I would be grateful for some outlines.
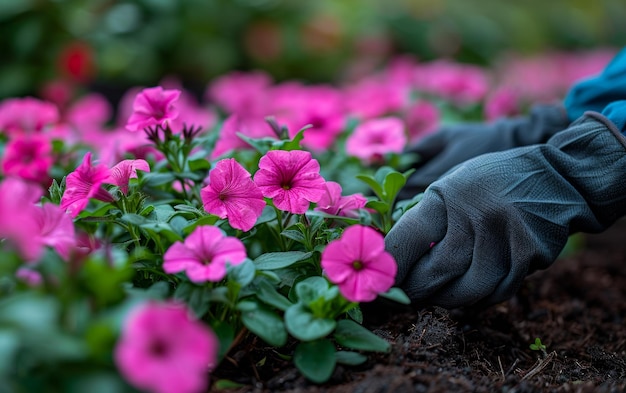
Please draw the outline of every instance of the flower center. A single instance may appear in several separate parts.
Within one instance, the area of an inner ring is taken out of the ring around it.
[[[362,270],[364,266],[363,265],[362,261],[358,260],[352,262],[352,266],[354,270],[358,271]]]
[[[168,345],[166,344],[164,340],[159,339],[155,339],[150,345],[149,352],[156,357],[164,357],[169,351]]]
[[[286,190],[290,190],[291,189],[291,185],[288,183],[285,183],[281,184],[282,189]]]

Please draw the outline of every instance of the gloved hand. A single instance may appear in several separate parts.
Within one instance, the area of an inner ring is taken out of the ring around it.
[[[458,124],[445,127],[426,137],[414,146],[410,147],[407,151],[419,155],[419,160],[414,166],[417,170],[409,179],[406,186],[401,191],[398,196],[398,200],[408,199],[425,190],[427,186],[436,180],[444,173],[457,164],[482,154],[506,150],[517,147],[546,142],[549,138],[557,132],[567,128],[570,122],[564,107],[560,105],[538,105],[532,108],[529,115],[498,120],[491,123]]]
[[[459,165],[429,187],[420,202],[403,216],[386,236],[386,248],[396,258],[398,265],[397,283],[414,302],[437,305],[450,308],[465,305],[488,305],[508,299],[517,291],[526,275],[537,269],[549,267],[562,250],[569,235],[578,232],[601,232],[626,213],[626,141],[616,126],[604,116],[595,112],[588,112],[567,129],[556,134],[546,143],[482,155]]]

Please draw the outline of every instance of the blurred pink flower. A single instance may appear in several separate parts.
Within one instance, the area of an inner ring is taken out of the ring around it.
[[[1,164],[4,175],[9,176],[17,176],[23,179],[43,183],[49,180],[49,171],[53,164],[52,149],[52,145],[49,139],[43,134],[15,134],[6,144]]]
[[[38,225],[38,229],[36,233],[39,242],[45,245],[52,247],[63,259],[67,261],[76,247],[77,241],[75,235],[75,229],[73,221],[69,214],[64,211],[60,206],[50,203],[44,203],[43,205],[36,208],[34,216]]]
[[[150,172],[149,163],[142,159],[132,160],[123,160],[110,169],[110,176],[103,182],[106,183],[118,186],[124,194],[128,193],[129,182],[131,178],[138,178],[137,171],[138,170],[145,172]]]
[[[43,194],[43,190],[35,184],[16,177],[8,177],[0,182],[0,239],[6,239],[11,247],[14,247],[27,262],[34,262],[40,257],[43,247],[43,243],[38,239],[36,235],[39,231],[39,226],[36,217],[38,207],[35,205],[40,199]]]
[[[325,185],[326,187],[326,192],[319,201],[316,208],[314,210],[324,212],[328,214],[355,218],[359,216],[358,210],[366,207],[367,199],[361,194],[354,194],[347,196],[342,196],[342,188],[340,184],[332,181],[327,181]]]
[[[360,119],[370,119],[381,116],[387,115],[400,110],[407,105],[409,98],[409,92],[408,85],[392,83],[385,78],[374,76],[375,77],[363,78],[358,82],[348,87],[345,91],[346,104],[348,113]]]
[[[511,89],[502,87],[495,90],[487,97],[484,107],[484,113],[485,117],[488,121],[492,121],[502,117],[508,117],[520,114],[520,100],[518,95]]]
[[[302,214],[306,212],[311,202],[317,203],[323,196],[326,190],[324,185],[325,181],[319,173],[320,169],[318,161],[312,158],[309,152],[298,150],[289,151],[277,150],[271,150],[259,160],[259,170],[255,173],[254,180],[265,197],[272,199],[275,206],[279,209],[296,214]]]
[[[0,104],[0,131],[6,132],[10,134],[15,133],[34,133],[43,131],[45,127],[55,124],[59,121],[59,113],[58,109],[54,104],[31,97],[23,98],[12,98],[4,100]]]
[[[289,135],[292,139],[304,126],[310,125],[311,127],[305,130],[302,145],[315,151],[319,151],[329,148],[335,141],[337,137],[343,130],[346,124],[346,117],[342,94],[332,86],[320,85],[307,86],[294,82],[281,84],[271,90],[271,113],[277,120],[279,124],[285,124],[289,131]]]
[[[252,181],[251,176],[234,158],[219,161],[209,174],[209,184],[201,190],[201,196],[205,210],[209,213],[216,215],[223,219],[227,217],[231,227],[245,231],[251,230],[266,205],[263,195],[257,185]]]
[[[178,109],[174,106],[174,102],[177,101],[181,93],[181,90],[164,90],[162,87],[158,86],[144,89],[135,97],[133,104],[133,111],[128,120],[126,128],[131,131],[138,131],[148,127],[159,126],[163,126],[174,119],[179,115]]]
[[[407,125],[408,137],[408,143],[411,144],[416,142],[422,138],[436,130],[440,122],[440,116],[439,109],[433,103],[422,100],[411,105],[406,111],[405,116]]]
[[[91,152],[87,152],[84,157],[83,161],[74,171],[67,175],[66,180],[66,188],[60,202],[60,206],[67,211],[72,217],[76,217],[88,204],[90,199],[93,198],[110,203],[114,200],[111,194],[100,186],[110,177],[110,170],[103,164],[92,166],[91,159]]]
[[[15,274],[16,278],[23,282],[30,287],[36,287],[40,286],[43,282],[43,278],[40,272],[28,267],[19,267]]]
[[[261,118],[255,118],[251,117],[247,118],[234,114],[229,116],[223,123],[217,140],[214,148],[210,156],[211,160],[219,158],[229,152],[243,149],[248,150],[253,148],[249,144],[237,135],[239,133],[248,137],[256,139],[267,137],[278,138],[266,122]]]
[[[244,245],[238,238],[225,236],[219,228],[214,226],[198,226],[183,242],[175,242],[164,254],[163,270],[169,274],[178,273],[184,271],[190,280],[196,283],[202,283],[207,281],[216,282],[224,278],[226,274],[227,264],[236,265],[243,263],[246,258],[246,251]]]
[[[191,318],[185,306],[171,302],[162,303],[148,302],[133,309],[124,322],[122,332],[114,350],[114,357],[116,365],[123,377],[134,387],[143,391],[158,393],[197,393],[206,391],[210,372],[216,365],[219,346],[219,342],[215,334],[202,322]]]
[[[96,93],[91,93],[82,97],[70,106],[65,116],[66,121],[77,129],[81,135],[94,129],[100,129],[109,120],[112,115],[112,109],[111,105],[103,95]]]
[[[250,117],[263,117],[267,115],[267,101],[266,97],[267,89],[271,87],[272,83],[271,77],[266,73],[261,71],[245,72],[240,72],[236,71],[222,76],[213,81],[207,88],[206,95],[208,99],[226,111],[227,114],[236,114],[245,118]]]
[[[420,90],[445,98],[458,105],[466,105],[479,103],[485,96],[489,89],[489,83],[487,72],[483,69],[479,67],[467,64],[457,63],[446,60],[437,60],[429,63],[424,63],[418,66],[415,75],[415,87]]]
[[[374,300],[379,293],[385,292],[391,288],[394,283],[397,267],[395,260],[384,248],[383,235],[370,227],[359,225],[354,225],[347,228],[339,239],[330,242],[322,252],[321,265],[325,274],[331,282],[337,284],[342,295],[348,300],[354,302],[368,302]]]
[[[356,126],[353,132],[348,138],[346,142],[346,152],[350,155],[369,162],[381,160],[385,154],[392,153],[402,153],[407,141],[402,120],[395,117],[386,117],[375,119],[367,120]]]

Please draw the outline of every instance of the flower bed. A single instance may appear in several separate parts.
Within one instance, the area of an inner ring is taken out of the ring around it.
[[[197,392],[209,387],[212,372],[241,341],[252,335],[289,358],[308,380],[318,383],[328,381],[337,365],[355,366],[366,362],[368,353],[390,351],[390,343],[364,327],[360,305],[381,296],[403,304],[410,302],[400,289],[393,287],[396,267],[382,240],[403,212],[419,201],[419,195],[405,202],[396,200],[418,158],[405,153],[405,148],[447,123],[487,119],[524,112],[532,102],[558,99],[589,62],[561,62],[562,80],[536,81],[545,89],[534,90],[501,77],[495,71],[447,61],[420,63],[403,57],[379,73],[340,86],[308,85],[295,81],[275,83],[263,72],[231,73],[209,83],[202,105],[175,82],[163,81],[162,86],[131,89],[120,105],[114,122],[110,105],[98,94],[85,94],[69,104],[29,97],[8,99],[0,104],[0,124],[3,146],[0,204],[0,233],[3,261],[0,265],[0,376],[16,388],[37,391],[52,387],[65,390],[100,384],[109,391],[133,388],[157,392]],[[606,56],[588,59],[600,69]]]

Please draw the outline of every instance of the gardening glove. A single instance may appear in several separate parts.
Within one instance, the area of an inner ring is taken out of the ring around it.
[[[436,180],[444,173],[457,164],[479,155],[539,143],[544,143],[555,133],[564,129],[570,124],[565,109],[560,105],[538,105],[532,108],[529,115],[512,118],[506,118],[489,123],[478,123],[458,124],[445,127],[423,139],[407,151],[411,153],[416,153],[419,157],[419,161],[414,166],[417,170],[409,179],[406,186],[402,189],[398,196],[398,200],[408,199],[425,190],[427,186]]]
[[[546,143],[482,155],[462,163],[427,188],[421,201],[401,217],[385,238],[386,248],[396,259],[398,266],[396,282],[414,302],[452,308],[464,305],[484,306],[506,300],[517,291],[526,275],[551,265],[562,250],[570,234],[577,232],[599,233],[626,213],[626,141],[615,124],[604,115],[589,111],[568,128],[556,134]],[[622,110],[617,112],[622,127],[626,122],[626,102],[622,102]]]

